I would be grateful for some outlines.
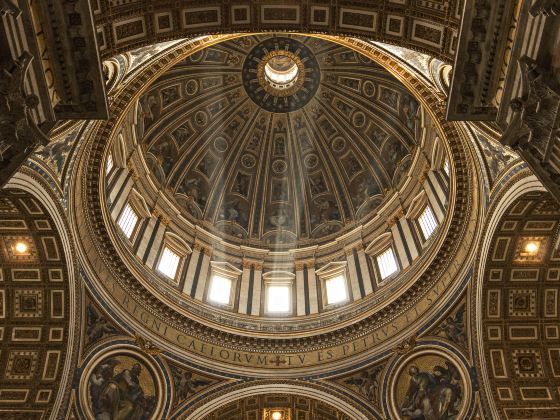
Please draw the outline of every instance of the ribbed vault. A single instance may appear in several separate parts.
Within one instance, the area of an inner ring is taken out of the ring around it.
[[[393,76],[364,56],[325,40],[301,37],[273,37],[268,35],[241,38],[204,49],[175,66],[159,79],[140,100],[144,126],[140,133],[147,163],[160,187],[176,201],[189,219],[231,239],[248,239],[254,244],[278,246],[310,244],[352,228],[369,216],[398,188],[410,168],[417,146],[414,131],[419,104]],[[313,80],[318,86],[304,85],[293,95],[289,107],[287,99],[266,93],[256,79],[257,63],[263,60],[267,51],[273,49],[294,51],[302,65],[305,80]],[[279,106],[286,99],[286,107]]]

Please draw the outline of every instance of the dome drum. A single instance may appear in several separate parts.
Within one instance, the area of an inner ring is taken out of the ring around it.
[[[178,304],[212,320],[214,311],[231,326],[254,324],[254,329],[276,331],[306,330],[319,322],[323,325],[349,320],[372,305],[380,305],[397,285],[408,283],[414,274],[408,269],[433,243],[432,231],[426,234],[417,220],[428,206],[434,226],[445,223],[450,183],[447,154],[427,113],[412,98],[400,84],[363,56],[319,40],[268,37],[218,46],[176,65],[144,94],[119,131],[131,153],[128,166],[135,168],[133,179],[108,173],[108,195],[116,230],[135,257],[135,268]],[[308,104],[285,114],[270,114],[266,104],[256,101],[245,85],[221,83],[229,78],[210,65],[216,57],[246,69],[253,60],[251,55],[268,51],[272,58],[281,57],[280,67],[290,70],[286,51],[313,54],[313,63],[322,63],[319,88]],[[221,89],[236,92],[220,114],[221,123],[212,130],[196,126],[199,115],[210,111]],[[124,237],[119,221],[127,204],[138,214],[138,230]],[[332,264],[339,264],[343,298],[327,295],[327,284],[335,277],[324,274]],[[352,91],[354,81],[363,86],[375,80],[378,84],[372,113],[366,92],[362,98]],[[281,311],[268,311],[269,290],[285,294],[290,306]],[[211,79],[210,95],[196,99],[187,95],[193,79],[201,89]],[[177,86],[179,74],[190,74],[202,64],[210,68],[197,79],[190,77]],[[160,266],[170,251],[178,262],[171,274]],[[240,44],[249,51],[245,60],[235,59]],[[363,150],[373,153],[380,148],[382,154],[367,157],[381,166],[368,164]],[[372,121],[388,137],[368,137],[374,128]],[[362,132],[344,125],[356,123],[370,128]],[[227,288],[223,295],[214,295],[215,283]],[[130,196],[142,197],[144,210],[140,210]],[[408,144],[389,147],[402,134]],[[168,235],[180,237],[186,246],[173,244]],[[368,78],[363,81],[357,73],[367,69]],[[215,269],[219,265],[232,267],[226,272]],[[354,301],[356,306],[351,312],[344,308]],[[344,63],[345,72],[337,70],[337,63]],[[182,119],[178,129],[171,117]],[[274,273],[292,273],[280,279]],[[111,198],[122,190],[117,203]],[[292,319],[293,326],[278,321]],[[253,101],[238,99],[247,94]],[[375,112],[384,114],[383,124]],[[128,125],[136,118],[140,125]],[[198,310],[196,301],[204,303]]]

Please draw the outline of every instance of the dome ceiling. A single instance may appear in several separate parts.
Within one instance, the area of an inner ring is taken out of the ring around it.
[[[311,245],[334,237],[373,217],[377,208],[394,193],[410,168],[416,148],[414,128],[418,104],[402,84],[381,67],[350,49],[316,38],[266,35],[244,37],[209,47],[194,54],[165,73],[140,99],[143,126],[139,127],[145,160],[155,180],[189,220],[233,241],[274,247]]]

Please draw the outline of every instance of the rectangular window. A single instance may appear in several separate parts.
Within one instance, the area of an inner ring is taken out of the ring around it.
[[[336,277],[325,280],[326,293],[327,297],[327,304],[335,304],[346,301],[348,298],[348,296],[345,277],[341,275]]]
[[[227,305],[231,304],[231,296],[232,280],[216,275],[215,274],[212,278],[210,286],[208,293],[208,300],[218,304]]]
[[[111,171],[112,170],[114,165],[113,161],[112,154],[109,154],[107,158],[106,165],[106,174],[108,175]]]
[[[172,279],[175,278],[180,261],[180,256],[167,247],[164,247],[157,269],[159,272]]]
[[[124,208],[117,222],[122,231],[126,237],[130,239],[139,220],[138,216],[132,208],[128,202]]]
[[[438,224],[431,207],[428,204],[420,216],[418,220],[421,229],[424,237],[427,240],[432,234],[435,230]]]
[[[272,313],[287,313],[291,312],[290,285],[267,285],[267,312]]]
[[[381,281],[398,271],[397,262],[392,248],[389,248],[385,251],[376,257],[377,263],[381,277]]]
[[[447,158],[444,163],[443,168],[444,171],[449,178],[450,175],[450,170],[449,161]]]

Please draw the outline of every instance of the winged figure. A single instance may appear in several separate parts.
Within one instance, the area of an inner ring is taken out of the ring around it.
[[[118,330],[112,325],[109,322],[104,316],[99,314],[93,306],[94,305],[88,305],[87,310],[88,314],[87,323],[87,328],[86,333],[90,342],[94,342],[100,339],[105,335],[114,334],[118,334]]]
[[[173,373],[175,385],[175,396],[176,400],[184,400],[197,392],[197,388],[210,385],[212,382],[209,380],[198,378],[193,378],[193,373],[188,370],[177,369],[173,369]]]

